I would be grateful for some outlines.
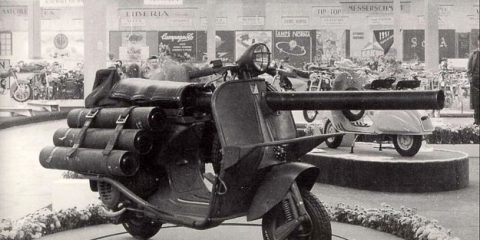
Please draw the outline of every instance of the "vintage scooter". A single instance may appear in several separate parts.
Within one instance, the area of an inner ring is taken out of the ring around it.
[[[207,83],[177,82],[142,79],[120,79],[116,71],[108,69],[98,71],[93,92],[86,98],[86,106],[90,109],[75,109],[70,112],[67,121],[70,128],[57,130],[54,136],[55,146],[44,148],[40,154],[40,163],[46,168],[70,170],[83,174],[90,180],[92,190],[98,192],[109,216],[137,239],[147,239],[155,235],[165,222],[197,229],[206,229],[218,226],[225,220],[246,216],[248,221],[262,218],[262,236],[269,240],[298,239],[331,239],[332,235],[328,213],[322,204],[310,191],[316,180],[319,170],[313,166],[302,162],[298,159],[328,138],[338,136],[342,133],[315,136],[297,137],[297,131],[290,110],[321,109],[369,108],[371,94],[325,92],[276,92],[262,79],[255,77],[267,71],[270,61],[270,52],[265,44],[257,43],[248,48],[235,65],[224,66],[216,61],[213,67],[191,72],[190,78],[219,74],[235,76],[235,80],[227,81],[214,88]],[[400,102],[404,108],[419,108],[418,104],[397,95],[392,91],[380,97],[393,96],[374,108],[385,109],[396,106]],[[443,103],[438,102],[439,91],[426,91],[409,96],[421,99],[422,107],[437,108]],[[366,104],[359,105],[359,99],[366,99]],[[211,163],[213,170],[208,170]]]
[[[324,133],[329,134],[337,132],[351,133],[355,134],[354,140],[351,146],[351,152],[353,153],[356,139],[360,135],[375,135],[380,144],[379,150],[382,151],[382,142],[391,139],[396,150],[400,155],[410,157],[416,155],[422,146],[423,136],[433,133],[434,128],[432,122],[426,111],[412,110],[343,110],[341,111],[332,111],[324,126]],[[394,77],[393,78],[379,79],[373,81],[367,85],[367,90],[377,91],[382,90],[388,90],[393,88],[404,91],[406,97],[413,92],[405,89],[413,89],[420,86],[420,82],[418,79],[397,81]],[[354,82],[351,76],[347,74],[341,74],[336,79],[334,85],[334,90],[358,90],[358,83]],[[337,148],[343,140],[343,136],[336,136],[326,140],[326,145],[331,148]],[[441,95],[442,100],[443,102],[445,97]],[[377,101],[383,101],[381,98]]]

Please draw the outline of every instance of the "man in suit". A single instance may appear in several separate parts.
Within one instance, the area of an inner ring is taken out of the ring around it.
[[[469,58],[467,68],[467,73],[470,83],[470,92],[471,90],[470,98],[471,106],[473,106],[474,112],[474,124],[480,125],[480,109],[479,111],[480,103],[479,91],[480,79],[480,34],[477,39],[477,49],[472,52]]]

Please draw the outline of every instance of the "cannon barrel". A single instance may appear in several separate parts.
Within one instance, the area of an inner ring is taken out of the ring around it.
[[[345,110],[349,109],[354,110],[362,110],[366,109],[377,110],[426,109],[442,109],[444,105],[444,93],[440,90],[432,90],[428,91],[335,91],[313,92],[267,92],[265,98],[267,105],[274,110]]]

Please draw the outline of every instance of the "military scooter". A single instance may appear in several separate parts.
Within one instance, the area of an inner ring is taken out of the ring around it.
[[[324,133],[329,134],[337,132],[354,133],[355,137],[351,147],[352,154],[358,136],[363,135],[375,135],[380,144],[379,150],[382,150],[382,142],[386,140],[392,140],[395,148],[398,153],[403,156],[411,157],[416,155],[422,146],[423,136],[433,133],[434,128],[431,119],[426,111],[415,110],[344,110],[340,111],[332,111],[324,126]],[[346,74],[341,74],[336,79],[334,85],[334,90],[358,90],[358,83],[355,83],[350,75]],[[368,90],[378,91],[379,90],[392,89],[396,79],[394,78],[387,78],[385,79],[377,79],[368,84]],[[398,81],[395,85],[395,89],[412,89],[418,87],[420,84],[418,79],[414,78],[414,80],[406,80]],[[330,148],[337,148],[343,140],[343,136],[336,136],[326,140],[326,145]],[[413,91],[405,90],[406,96]]]
[[[262,236],[267,240],[302,239],[330,240],[332,236],[329,217],[324,205],[310,192],[320,171],[315,166],[300,162],[300,158],[327,138],[343,135],[339,132],[325,135],[297,137],[297,130],[290,110],[365,108],[385,109],[396,108],[440,108],[442,104],[440,97],[442,91],[426,91],[403,98],[393,92],[377,95],[388,100],[370,107],[372,95],[331,92],[277,92],[262,79],[255,77],[270,70],[270,51],[265,44],[257,43],[250,46],[234,65],[224,66],[217,62],[212,67],[188,73],[191,79],[210,75],[233,76],[235,80],[226,81],[215,87],[205,83],[163,81],[144,79],[120,79],[116,71],[108,69],[99,71],[94,86],[94,91],[87,97],[86,108],[72,110],[67,118],[69,129],[58,129],[54,136],[55,146],[44,148],[40,154],[40,162],[44,168],[71,170],[83,174],[90,180],[92,190],[98,192],[108,214],[116,224],[121,224],[136,239],[147,239],[157,234],[165,222],[197,229],[206,229],[218,226],[225,220],[246,216],[248,221],[262,218]],[[214,172],[206,170],[210,163]],[[365,99],[360,106],[360,99]]]

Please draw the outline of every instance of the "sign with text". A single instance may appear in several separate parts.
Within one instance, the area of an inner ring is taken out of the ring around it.
[[[470,51],[469,49],[470,33],[458,33],[457,39],[457,43],[458,49],[457,47],[458,54],[457,58],[468,58],[469,56]]]
[[[364,39],[364,32],[352,32],[352,39],[357,39],[359,40]]]
[[[146,22],[145,19],[135,18],[120,18],[120,26],[123,27],[142,27],[146,26]]]
[[[240,16],[239,18],[238,16],[238,20],[241,26],[263,26],[265,23],[265,17],[263,16]]]
[[[302,17],[286,16],[282,16],[281,19],[282,25],[291,26],[305,26],[309,25],[309,17]]]
[[[394,6],[393,1],[389,2],[341,2],[343,14],[360,14],[364,13],[373,14],[390,14],[394,12]],[[400,5],[402,13],[410,13],[410,8],[411,2],[401,2]]]
[[[144,4],[147,5],[181,5],[183,4],[183,0],[144,0]]]
[[[315,31],[303,30],[299,31],[291,30],[278,30],[274,32],[273,44],[274,42],[273,55],[274,58],[280,60],[284,60],[288,59],[289,63],[290,64],[297,67],[301,67],[303,63],[307,63],[312,61],[312,44]]]
[[[439,55],[440,59],[443,58],[455,58],[455,30],[446,30],[440,29],[439,32]]]
[[[171,54],[172,58],[180,62],[193,61],[201,60],[203,56],[203,52],[206,52],[206,32],[188,31],[160,31],[158,34],[159,38],[158,40],[159,54]]]
[[[388,25],[390,26],[394,24],[394,17],[392,16],[368,16],[368,25]]]
[[[390,49],[393,44],[394,40],[394,30],[374,30],[373,32],[376,40],[384,50],[384,55],[386,55]]]
[[[404,59],[402,59],[406,61],[413,60],[425,61],[425,34],[424,30],[403,30],[403,51]]]
[[[318,17],[325,17],[338,16],[342,16],[342,7],[340,6],[313,6],[312,9],[313,16]]]
[[[83,5],[83,0],[40,0],[40,6],[43,7],[82,7]]]
[[[0,9],[0,17],[27,17],[28,15],[28,7],[26,6],[1,6]]]
[[[119,17],[128,18],[132,17],[135,18],[153,19],[174,17],[181,18],[195,18],[195,9],[191,8],[131,8],[133,9],[128,9],[119,9]]]
[[[227,19],[229,18],[225,17],[216,17],[215,22],[215,26],[226,26],[227,24]],[[206,17],[202,17],[201,16],[200,21],[201,26],[207,26],[207,19]]]

